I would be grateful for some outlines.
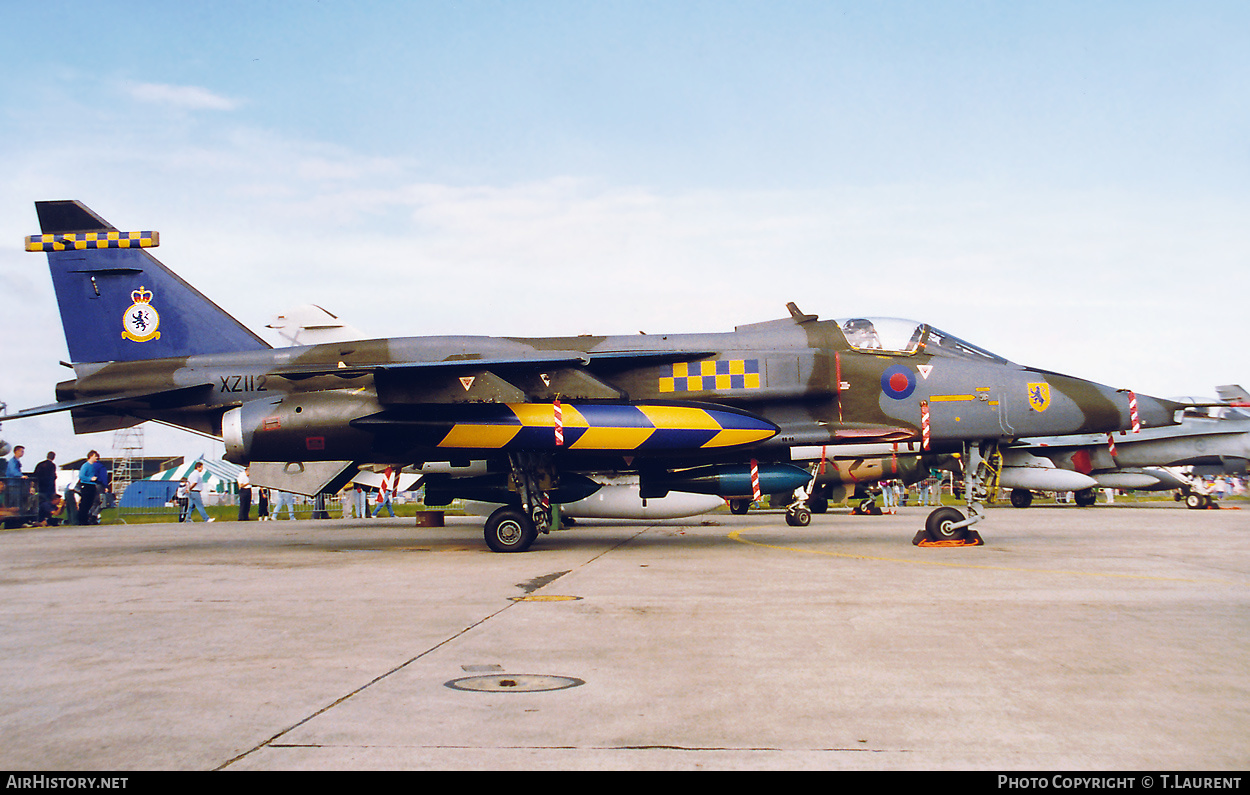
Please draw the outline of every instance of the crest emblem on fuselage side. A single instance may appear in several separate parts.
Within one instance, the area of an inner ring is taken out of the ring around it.
[[[137,342],[145,342],[160,338],[159,327],[160,319],[159,314],[151,304],[153,293],[141,285],[138,290],[131,292],[133,304],[124,312],[122,322],[123,326],[122,337]]]
[[[1049,384],[1044,382],[1027,384],[1028,400],[1030,408],[1039,412],[1045,411],[1049,406],[1051,402],[1051,394]]]

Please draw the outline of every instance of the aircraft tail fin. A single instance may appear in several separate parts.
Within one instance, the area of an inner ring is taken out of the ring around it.
[[[267,343],[149,254],[146,249],[160,244],[156,232],[121,232],[77,200],[35,202],[43,234],[26,238],[26,251],[46,252],[71,360],[75,363],[143,360],[270,348]]]
[[[1239,385],[1224,385],[1216,387],[1217,393],[1222,401],[1229,404],[1240,406],[1250,406],[1250,395],[1244,388]]]

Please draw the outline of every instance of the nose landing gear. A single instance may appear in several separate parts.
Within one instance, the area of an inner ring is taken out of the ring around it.
[[[980,534],[971,527],[985,518],[985,507],[983,503],[988,494],[990,480],[996,474],[989,462],[994,458],[997,448],[997,441],[992,441],[970,442],[964,445],[964,460],[965,475],[964,492],[968,516],[953,507],[941,507],[930,513],[926,521],[925,529],[919,531],[913,539],[913,544],[919,546],[977,546],[985,544]]]

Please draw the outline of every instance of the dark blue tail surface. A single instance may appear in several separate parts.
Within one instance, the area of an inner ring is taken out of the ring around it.
[[[78,201],[35,202],[43,234],[27,239],[27,250],[46,251],[71,359],[74,363],[141,360],[266,349],[269,345],[139,246],[150,242],[152,233],[121,233]]]

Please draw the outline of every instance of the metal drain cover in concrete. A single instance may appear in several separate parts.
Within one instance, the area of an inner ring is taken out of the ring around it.
[[[459,690],[482,692],[537,692],[559,690],[584,685],[584,681],[576,678],[550,675],[531,675],[499,674],[495,675],[466,677],[446,682],[444,686]]]

